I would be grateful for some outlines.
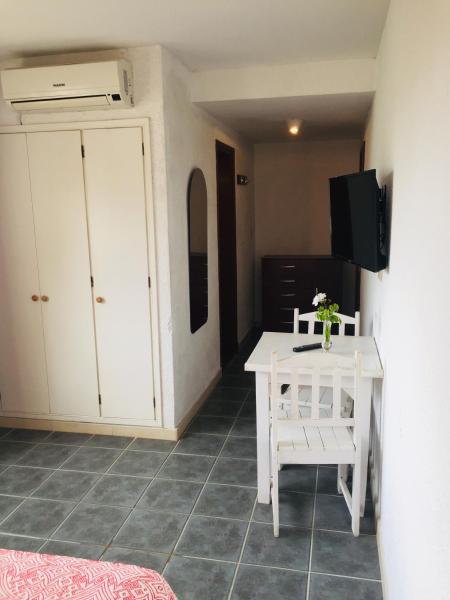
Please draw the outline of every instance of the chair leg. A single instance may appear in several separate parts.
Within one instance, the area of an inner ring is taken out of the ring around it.
[[[347,482],[348,476],[348,465],[342,464],[344,465],[338,465],[337,472],[337,490],[339,494],[342,494],[341,486],[340,483],[341,479],[345,482]]]
[[[360,514],[360,518],[363,518],[365,514],[365,507],[366,501],[366,497],[364,494],[364,500],[363,502],[363,497],[361,493],[361,499]]]
[[[279,466],[276,460],[274,460],[273,463],[272,488],[272,500],[273,522],[274,537],[279,537],[279,485],[278,478]]]
[[[363,518],[365,514],[366,499],[367,483],[366,485],[364,491],[362,486],[361,489],[361,494],[360,513],[360,517]]]
[[[361,493],[361,460],[358,458],[354,465],[353,472],[352,495],[352,530],[355,537],[359,537],[360,521],[360,515]]]

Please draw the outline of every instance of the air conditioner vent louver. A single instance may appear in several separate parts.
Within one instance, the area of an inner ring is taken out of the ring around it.
[[[75,110],[107,108],[120,108],[132,106],[132,84],[131,65],[125,60],[103,62],[18,69],[13,69],[1,71],[0,76],[4,99],[14,108],[19,111],[40,110],[52,111],[57,110]]]

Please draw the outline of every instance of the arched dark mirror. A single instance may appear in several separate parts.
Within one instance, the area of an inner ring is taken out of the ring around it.
[[[187,203],[188,213],[189,257],[190,314],[190,325],[192,334],[196,331],[207,321],[208,315],[208,269],[207,246],[207,191],[205,178],[201,169],[195,168],[191,173],[188,185]]]

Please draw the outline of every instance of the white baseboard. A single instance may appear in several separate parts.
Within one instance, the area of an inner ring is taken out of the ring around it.
[[[385,560],[380,530],[380,515],[379,506],[380,498],[374,496],[375,484],[375,465],[370,457],[369,463],[371,490],[372,500],[374,508],[374,514],[376,529],[376,536],[378,556],[379,558],[380,573],[382,588],[383,600],[388,600],[389,598],[386,581],[385,572]]]
[[[377,535],[376,533],[378,555],[379,557],[380,569],[382,588],[383,600],[389,600],[389,596],[387,587],[387,583],[385,575],[385,559],[383,549],[383,545],[380,532],[379,525],[379,521],[378,518],[376,523],[377,529]]]
[[[168,428],[156,427],[147,427],[131,425],[110,424],[46,419],[37,419],[0,416],[0,427],[32,429],[81,433],[126,436],[147,438],[150,439],[177,440],[177,430]]]
[[[222,371],[220,368],[219,370],[209,383],[207,387],[194,404],[185,414],[175,429],[177,437],[176,439],[180,439],[180,438],[192,419],[209,396],[211,392],[217,384],[220,379],[222,375]]]
[[[212,390],[217,384],[221,377],[222,373],[221,368],[212,379],[207,387],[195,403],[186,413],[176,428],[168,428],[148,426],[128,425],[61,420],[14,417],[0,416],[0,427],[47,430],[80,433],[125,436],[138,437],[150,439],[157,439],[174,441],[178,441],[186,428],[192,419],[209,396]]]

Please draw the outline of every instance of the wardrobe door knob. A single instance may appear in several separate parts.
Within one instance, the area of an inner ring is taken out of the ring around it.
[[[34,294],[31,296],[31,300],[34,302],[37,302],[39,300],[39,296]]]
[[[106,300],[102,297],[97,297],[96,300],[97,303],[104,303],[105,301]]]
[[[49,297],[45,295],[42,295],[41,297],[41,301],[43,302],[47,302],[49,301]]]

